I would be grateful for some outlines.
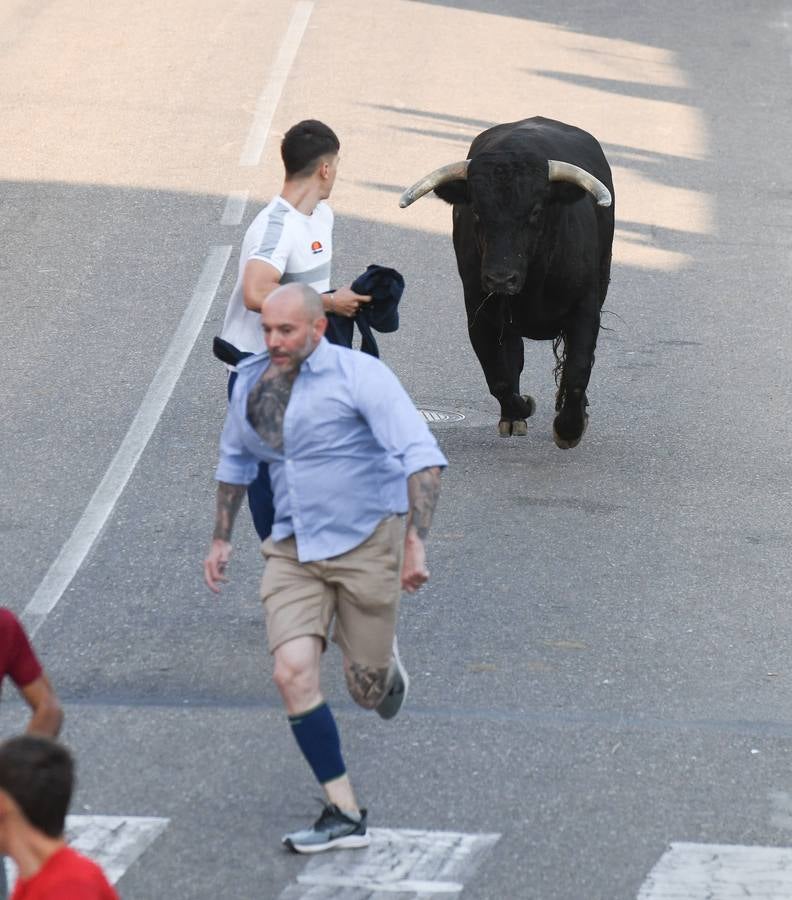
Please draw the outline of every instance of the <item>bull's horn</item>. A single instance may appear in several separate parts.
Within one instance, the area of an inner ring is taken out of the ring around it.
[[[612,201],[611,193],[604,184],[584,169],[572,164],[550,159],[548,163],[548,177],[551,182],[555,181],[568,182],[576,184],[593,195],[599,206],[607,207],[611,205]]]
[[[468,166],[470,161],[468,159],[446,165],[435,170],[421,179],[405,191],[400,197],[399,206],[405,208],[424,195],[439,186],[450,181],[466,179]]]

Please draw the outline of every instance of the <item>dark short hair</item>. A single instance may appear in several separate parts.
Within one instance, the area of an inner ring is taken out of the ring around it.
[[[339,152],[340,144],[336,135],[328,126],[318,120],[304,120],[291,127],[285,134],[281,143],[281,156],[288,177],[300,177],[312,174],[318,161],[324,156],[335,155]]]
[[[71,798],[74,782],[74,764],[70,752],[59,743],[44,737],[23,735],[8,740],[0,745],[0,788],[11,796],[29,823],[36,829],[53,838],[58,838],[63,834],[66,815]]]

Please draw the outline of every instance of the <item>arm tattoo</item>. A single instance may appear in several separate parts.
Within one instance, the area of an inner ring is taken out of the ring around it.
[[[217,490],[216,521],[213,536],[214,540],[229,541],[235,518],[246,490],[246,486],[219,482]]]
[[[285,414],[295,380],[300,369],[281,373],[271,365],[250,392],[247,403],[247,418],[262,440],[278,452],[283,449],[283,426]]]
[[[407,528],[414,527],[420,539],[424,540],[428,534],[429,529],[440,492],[440,467],[431,467],[419,471],[408,477],[409,512]]]

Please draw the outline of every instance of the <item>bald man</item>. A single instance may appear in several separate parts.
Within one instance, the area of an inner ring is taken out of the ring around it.
[[[359,807],[343,760],[337,726],[320,688],[320,660],[330,634],[342,651],[347,687],[355,702],[389,720],[398,713],[406,696],[409,681],[398,655],[395,634],[401,589],[414,593],[429,579],[424,545],[439,494],[441,469],[448,464],[430,431],[393,373],[375,357],[329,343],[324,337],[327,321],[321,296],[306,284],[277,287],[262,303],[261,317],[266,351],[241,362],[221,439],[214,535],[204,566],[205,583],[216,593],[226,578],[231,552],[230,534],[247,484],[255,477],[260,460],[269,463],[276,510],[272,534],[261,547],[267,562],[261,588],[274,675],[296,741],[326,796],[326,806],[313,826],[284,835],[283,844],[292,851],[304,853],[368,846],[367,811]]]

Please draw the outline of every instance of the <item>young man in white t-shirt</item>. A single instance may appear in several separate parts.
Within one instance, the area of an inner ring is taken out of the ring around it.
[[[370,297],[357,294],[347,287],[330,292],[332,249],[333,212],[324,201],[330,196],[338,167],[340,143],[332,129],[317,120],[305,120],[288,129],[281,142],[281,153],[285,174],[282,190],[256,217],[247,230],[241,250],[237,280],[228,305],[221,337],[241,351],[259,353],[265,349],[260,316],[262,301],[280,285],[297,282],[309,285],[322,294],[326,312],[354,318],[361,304],[369,301]],[[248,502],[257,532],[262,541],[270,535],[273,517],[272,493],[266,464],[262,463],[257,478],[248,488]],[[232,372],[228,384],[229,398],[237,374]]]

